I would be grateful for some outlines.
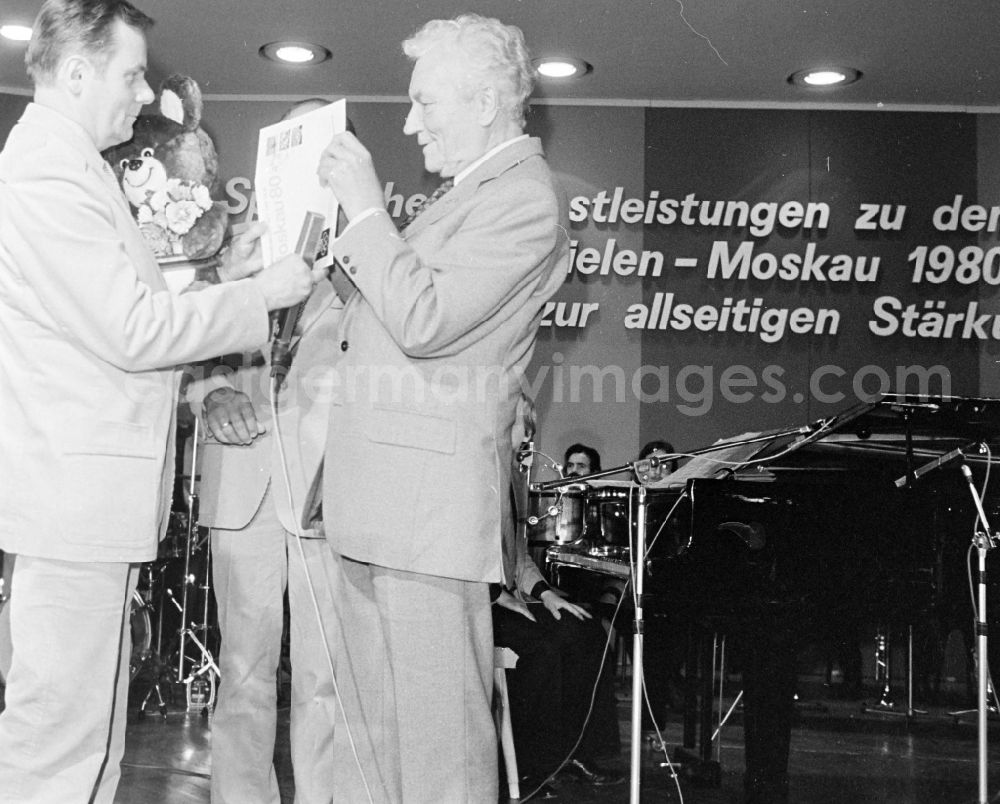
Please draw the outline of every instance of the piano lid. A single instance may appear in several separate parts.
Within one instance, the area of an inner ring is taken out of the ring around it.
[[[914,396],[885,393],[873,401],[858,404],[834,416],[800,426],[749,433],[723,438],[709,446],[659,458],[664,464],[676,458],[689,459],[676,470],[644,484],[649,489],[683,490],[693,480],[733,478],[768,481],[779,471],[786,475],[799,471],[856,472],[859,466],[882,466],[887,472],[900,471],[912,478],[919,467],[958,449],[967,464],[989,464],[994,454],[1000,455],[1000,398]],[[627,479],[611,479],[634,466],[637,473],[642,462],[635,462],[572,480],[586,488],[634,489],[639,485],[631,472]],[[567,484],[566,479],[533,485],[533,489],[543,491]]]
[[[791,433],[787,430],[743,433],[737,436],[721,439],[709,447],[696,451],[689,460],[676,470],[655,481],[648,483],[647,487],[653,489],[670,488],[682,488],[692,479],[718,478],[729,475],[753,461],[754,457],[773,444],[779,443],[802,436],[808,428],[799,428]]]
[[[831,472],[855,470],[860,463],[893,466],[911,476],[920,467],[955,450],[961,450],[960,457],[973,464],[989,462],[994,454],[1000,456],[1000,399],[963,397],[919,397],[886,393],[873,401],[856,405],[836,415],[801,427],[744,434],[721,439],[708,447],[692,451],[690,460],[677,470],[650,484],[648,488],[682,488],[691,479],[734,477],[761,480],[772,479],[774,471],[789,472],[826,470]]]

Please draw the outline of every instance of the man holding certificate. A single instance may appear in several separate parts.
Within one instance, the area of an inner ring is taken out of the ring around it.
[[[335,193],[350,224],[331,246],[332,254],[357,291],[346,306],[339,329],[341,387],[332,409],[326,457],[324,508],[338,511],[325,525],[335,559],[332,583],[341,643],[332,650],[348,722],[335,725],[337,795],[352,801],[493,801],[497,795],[496,743],[490,712],[493,648],[488,582],[501,581],[501,523],[509,514],[510,437],[522,377],[532,354],[541,310],[566,276],[568,252],[564,198],[545,162],[540,143],[523,133],[524,107],[535,77],[520,29],[475,14],[430,22],[402,45],[414,64],[409,90],[411,105],[404,128],[422,148],[425,168],[447,182],[400,234],[384,207],[383,190],[368,151],[350,134],[335,135],[319,163],[319,178]]]

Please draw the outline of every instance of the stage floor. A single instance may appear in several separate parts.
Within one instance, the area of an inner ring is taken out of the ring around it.
[[[961,804],[978,802],[977,730],[975,712],[956,718],[948,713],[962,707],[956,703],[931,706],[909,718],[865,709],[878,701],[877,690],[865,689],[869,696],[861,700],[840,700],[816,678],[800,678],[801,699],[793,729],[790,767],[792,803],[799,804],[850,804],[854,802],[881,802],[885,804]],[[136,700],[130,708],[127,747],[117,804],[208,804],[211,767],[211,716],[187,711],[183,695],[177,694],[175,703],[169,700],[165,718],[152,707],[144,717],[138,717]],[[679,785],[683,798],[651,739],[644,736],[640,790],[642,802],[683,801],[689,804],[737,804],[741,801],[742,733],[738,708],[730,724],[724,729],[720,752],[721,784],[710,787],[689,779],[681,767]],[[619,804],[630,801],[629,778],[622,784],[604,789],[569,781],[560,782],[557,801],[584,804],[600,802]],[[288,710],[284,707],[279,718],[280,731],[275,757],[284,804],[291,804],[294,792],[288,750]],[[1000,800],[1000,754],[996,747],[1000,734],[1000,721],[991,716],[989,727],[988,787],[990,801]],[[629,776],[630,682],[621,678],[618,693],[623,749],[619,767]],[[675,714],[670,717],[663,731],[671,757],[681,738],[681,718]]]

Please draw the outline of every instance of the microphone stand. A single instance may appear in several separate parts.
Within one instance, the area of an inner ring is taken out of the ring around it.
[[[642,742],[641,727],[641,716],[643,700],[644,678],[643,656],[644,622],[643,614],[644,572],[646,544],[647,490],[645,485],[640,485],[638,491],[638,500],[636,534],[636,556],[633,566],[635,600],[632,669],[631,743],[630,768],[630,804],[640,804],[640,775]]]
[[[643,651],[644,629],[643,604],[647,517],[647,489],[644,482],[657,478],[658,472],[649,470],[665,466],[678,455],[661,456],[652,456],[646,460],[627,463],[614,468],[582,476],[574,476],[542,484],[546,488],[559,488],[626,471],[632,471],[639,478],[635,552],[632,556],[632,575],[635,594],[632,672],[631,738],[630,761],[630,804],[640,804],[640,778],[642,739],[641,730],[641,716],[643,701]]]
[[[967,481],[977,512],[978,522],[983,527],[974,533],[973,540],[978,556],[976,640],[976,655],[978,691],[977,699],[978,763],[978,804],[987,804],[987,717],[988,711],[987,690],[989,674],[988,663],[988,629],[986,615],[987,588],[986,561],[987,550],[997,546],[984,510],[980,496],[974,485],[971,470],[964,462],[960,468]]]
[[[910,479],[914,480],[923,474],[957,459],[962,459],[959,468],[967,482],[977,514],[977,526],[973,535],[973,543],[978,553],[978,568],[975,634],[976,642],[977,706],[977,728],[978,804],[987,804],[988,798],[987,773],[987,723],[989,707],[988,698],[990,679],[988,659],[987,590],[986,558],[988,550],[996,547],[996,541],[983,507],[981,497],[975,486],[971,470],[964,460],[965,456],[964,450],[969,449],[974,445],[967,445],[949,452],[915,471],[909,470]],[[904,485],[906,478],[896,480],[897,487]]]
[[[195,482],[199,470],[198,459],[199,420],[195,417],[192,435],[192,460],[190,482],[188,493],[189,516],[187,526],[182,595],[182,599],[179,607],[181,616],[178,653],[177,680],[184,679],[185,641],[189,633],[187,626],[187,617],[189,605],[189,595],[191,560],[197,529],[197,522]]]
[[[205,542],[205,560],[203,582],[198,588],[204,595],[201,624],[188,621],[189,613],[192,609],[191,587],[197,583],[192,570],[192,556],[199,547],[196,543],[198,532],[198,496],[195,490],[195,483],[199,470],[199,438],[200,420],[195,417],[192,437],[192,456],[190,482],[188,493],[189,513],[183,579],[180,603],[170,589],[165,591],[181,616],[177,662],[177,681],[186,686],[187,712],[200,711],[204,716],[215,705],[216,677],[221,677],[221,673],[207,645],[209,628],[208,615],[211,568],[211,550],[210,539]],[[186,655],[188,640],[200,651],[202,661],[185,676],[185,662],[195,662]],[[202,640],[196,634],[196,630],[202,631]]]

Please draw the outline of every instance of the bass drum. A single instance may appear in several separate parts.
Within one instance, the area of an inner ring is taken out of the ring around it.
[[[135,679],[151,655],[152,651],[152,624],[149,607],[138,590],[133,592],[131,603],[130,616],[131,648],[129,670],[129,676],[130,682]]]

